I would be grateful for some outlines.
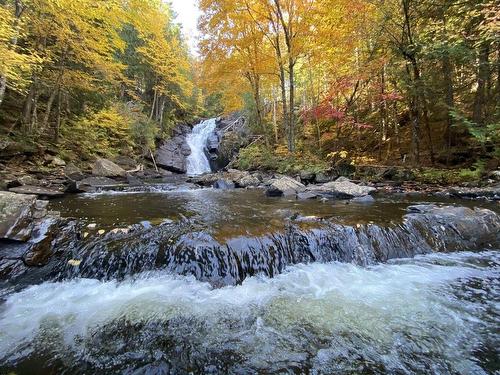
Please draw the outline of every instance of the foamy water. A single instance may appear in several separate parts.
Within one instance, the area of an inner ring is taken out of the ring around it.
[[[204,150],[209,137],[214,131],[216,127],[216,119],[209,119],[202,122],[194,127],[192,133],[187,136],[186,140],[191,149],[191,153],[188,157],[187,162],[187,175],[198,175],[211,172],[210,165]]]
[[[213,373],[236,372],[249,373],[266,369],[270,372],[293,368],[325,373],[378,369],[383,372],[487,374],[480,352],[498,342],[499,292],[500,252],[482,252],[433,255],[366,268],[340,263],[299,265],[272,279],[253,277],[238,286],[218,289],[190,278],[172,276],[161,272],[144,274],[124,282],[83,279],[37,285],[9,296],[0,309],[0,356],[5,369],[16,369],[17,365],[48,356],[54,361],[47,367],[77,373],[82,372],[81,362],[93,371],[107,369],[112,373],[139,368],[146,363],[167,366],[172,372],[183,373],[188,371]]]

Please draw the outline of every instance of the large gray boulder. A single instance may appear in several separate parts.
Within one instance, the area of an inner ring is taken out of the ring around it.
[[[0,191],[0,238],[19,241],[26,241],[30,238],[34,225],[34,219],[45,216],[46,212],[45,208],[47,203],[42,201],[37,201],[37,195],[32,195],[18,194],[11,192]]]
[[[92,168],[92,175],[100,177],[126,177],[126,171],[122,168],[116,164],[109,160],[100,158],[101,159],[97,159]]]
[[[155,156],[156,162],[158,166],[174,173],[187,173],[187,157],[191,154],[191,150],[186,141],[186,137],[183,133],[172,138],[163,142],[157,149]]]
[[[69,179],[75,181],[79,181],[85,178],[85,174],[81,171],[82,170],[72,163],[68,163],[70,164],[67,164],[64,170],[64,175]]]
[[[345,178],[339,178],[338,180],[320,185],[312,186],[308,188],[308,192],[315,193],[321,196],[330,197],[330,198],[349,199],[359,197],[363,197],[371,194],[375,192],[376,188],[356,184],[352,182]]]
[[[288,196],[295,195],[306,190],[306,186],[301,183],[290,177],[283,176],[279,178],[272,180],[269,186],[266,191],[266,195],[271,196]]]

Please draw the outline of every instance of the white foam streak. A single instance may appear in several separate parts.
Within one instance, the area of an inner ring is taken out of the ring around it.
[[[451,256],[445,255],[430,256],[367,268],[340,263],[299,265],[272,279],[256,277],[247,279],[242,285],[217,289],[188,277],[177,277],[159,272],[143,274],[138,278],[121,282],[84,279],[37,285],[8,297],[0,314],[0,352],[5,356],[13,355],[20,347],[27,345],[53,321],[64,333],[66,344],[72,344],[77,336],[84,337],[95,328],[122,318],[132,321],[167,320],[181,316],[189,316],[211,325],[213,335],[228,334],[217,326],[225,319],[237,321],[248,315],[258,322],[255,334],[272,328],[273,335],[292,324],[304,324],[333,337],[340,332],[356,333],[371,338],[382,345],[392,345],[395,332],[418,331],[424,336],[436,334],[437,329],[451,344],[462,341],[464,336],[469,334],[479,307],[457,299],[449,289],[451,284],[474,277],[480,278],[498,275],[498,269],[484,268],[467,263],[466,259],[484,256],[498,258],[498,252],[480,254],[466,253]],[[454,356],[454,349],[449,347],[447,355]],[[446,265],[435,264],[446,259]]]

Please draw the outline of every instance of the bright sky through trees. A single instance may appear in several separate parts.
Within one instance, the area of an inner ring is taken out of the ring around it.
[[[173,9],[177,15],[177,22],[181,23],[183,27],[183,31],[185,35],[189,38],[189,46],[192,52],[196,54],[197,48],[197,41],[196,39],[198,35],[197,24],[198,19],[200,15],[199,9],[197,5],[197,0],[171,0],[169,1],[172,5]]]

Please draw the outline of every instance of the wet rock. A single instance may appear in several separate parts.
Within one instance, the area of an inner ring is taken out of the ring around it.
[[[300,174],[300,179],[303,184],[309,184],[314,183],[316,175],[314,172],[308,171],[301,171]]]
[[[74,181],[79,181],[85,178],[85,174],[78,167],[72,163],[68,163],[65,168],[64,171],[64,175],[68,178]]]
[[[272,232],[255,237],[235,237],[219,242],[207,233],[201,232],[188,221],[140,228],[129,233],[107,234],[99,239],[72,250],[53,272],[61,277],[87,277],[105,279],[120,278],[141,272],[159,269],[176,274],[192,276],[201,281],[206,281],[218,286],[238,284],[248,277],[256,275],[275,276],[292,264],[302,263],[339,261],[361,265],[368,265],[393,259],[440,251],[474,250],[500,247],[500,216],[489,210],[458,207],[441,207],[426,205],[413,207],[400,223],[388,225],[363,224],[345,225],[323,219],[293,215],[284,230]],[[80,267],[72,267],[66,263],[71,259],[82,259]],[[311,229],[303,229],[304,224],[315,224]]]
[[[353,198],[351,201],[355,203],[371,203],[375,202],[375,199],[370,195],[365,195],[367,196],[357,197]]]
[[[92,175],[100,177],[125,177],[126,171],[122,168],[116,164],[109,160],[105,159],[97,159],[93,165],[92,170]]]
[[[145,184],[138,178],[130,174],[127,174],[126,179],[127,177],[127,183],[131,186],[141,186]]]
[[[221,140],[221,136],[218,132],[214,132],[208,137],[206,145],[206,151],[208,159],[212,161],[216,160],[218,156],[218,152]]]
[[[213,186],[215,189],[228,190],[235,189],[235,184],[231,181],[220,179],[215,182]]]
[[[36,209],[36,203],[37,199],[36,195],[28,195],[18,194],[11,192],[0,192],[0,238],[21,241],[25,241],[31,236],[33,213]]]
[[[318,198],[318,194],[311,192],[302,192],[297,194],[297,199],[302,200],[307,200],[314,199]]]
[[[121,186],[115,180],[105,177],[89,177],[79,181],[72,181],[67,188],[66,192],[70,193],[74,193],[93,192],[100,188],[116,186]]]
[[[246,188],[253,187],[257,187],[259,186],[261,182],[258,177],[249,174],[244,176],[236,181],[235,182],[239,187]]]
[[[301,183],[289,177],[283,176],[285,177],[278,178],[272,181],[270,185],[266,191],[266,195],[271,196],[288,196],[295,195],[298,193],[305,191],[306,187]]]
[[[496,184],[494,185],[485,187],[475,188],[460,187],[452,188],[448,191],[450,195],[462,198],[475,199],[483,199],[500,200],[500,184]]]
[[[36,195],[40,197],[49,198],[59,198],[64,196],[64,191],[62,190],[47,188],[46,187],[34,186],[25,185],[18,187],[9,189],[10,192],[21,194]]]
[[[222,173],[210,173],[199,176],[189,177],[188,181],[196,185],[207,187],[211,187],[219,179],[224,177]]]
[[[374,193],[377,189],[372,187],[366,186],[358,185],[352,182],[345,178],[341,177],[335,181],[320,185],[313,186],[308,188],[307,192],[315,193],[322,196],[332,198],[345,199],[349,199],[357,197],[362,197]]]

